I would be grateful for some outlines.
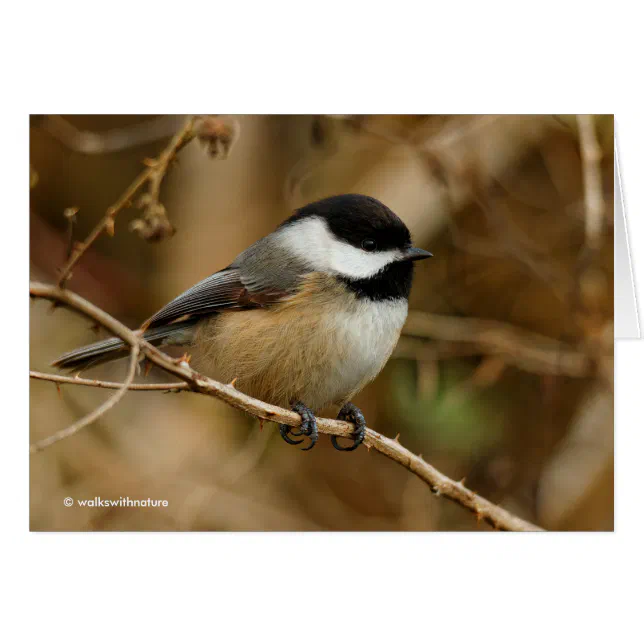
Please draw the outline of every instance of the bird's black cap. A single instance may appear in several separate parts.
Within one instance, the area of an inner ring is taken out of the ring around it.
[[[372,239],[376,242],[378,250],[385,250],[409,247],[411,243],[410,232],[402,220],[390,209],[375,198],[358,194],[344,194],[323,199],[307,205],[298,210],[281,225],[286,226],[307,217],[317,216],[325,219],[332,233],[337,237],[359,248],[366,238]]]

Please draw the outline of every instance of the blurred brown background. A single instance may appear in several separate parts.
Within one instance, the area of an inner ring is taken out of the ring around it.
[[[584,180],[576,116],[535,116],[236,116],[240,134],[228,158],[212,160],[195,140],[184,149],[163,184],[161,196],[177,234],[161,243],[145,243],[127,227],[139,213],[133,207],[117,216],[115,237],[101,237],[77,266],[69,286],[133,328],[183,290],[230,263],[246,246],[273,230],[294,208],[327,195],[356,191],[381,199],[407,223],[417,244],[434,252],[434,259],[417,266],[407,330],[386,370],[354,401],[364,410],[369,426],[401,443],[468,487],[526,519],[552,530],[613,530],[613,394],[612,390],[613,252],[613,116],[597,116],[592,120],[601,149],[603,216],[599,249],[587,249]],[[363,448],[349,454],[335,451],[326,435],[310,453],[285,445],[272,424],[259,431],[259,423],[211,398],[185,393],[130,392],[114,409],[79,434],[30,457],[31,530],[487,530],[467,510],[432,495],[426,485],[396,463]],[[34,280],[53,281],[65,258],[69,232],[63,210],[79,207],[74,237],[82,239],[140,171],[143,158],[157,156],[183,122],[183,116],[95,116],[31,117],[31,273]],[[31,380],[31,441],[53,434],[100,404],[111,392]],[[38,300],[31,304],[31,369],[44,371],[60,353],[97,339],[86,320]],[[68,496],[78,499],[167,498],[168,508],[66,508],[62,501]],[[88,371],[89,377],[123,379],[126,361]],[[168,379],[153,370],[147,381]]]

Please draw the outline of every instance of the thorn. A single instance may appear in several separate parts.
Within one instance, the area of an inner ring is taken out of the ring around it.
[[[399,433],[395,436],[394,441],[395,441],[399,443],[400,433]]]
[[[463,477],[458,483],[459,485],[463,486],[465,485],[466,477]]]
[[[146,167],[153,168],[157,165],[157,160],[153,158],[143,158],[143,163]]]
[[[481,512],[477,509],[475,512],[477,523],[479,523],[483,520],[483,516]]]
[[[259,420],[259,431],[262,432],[264,427],[264,420],[265,419],[261,418]]]
[[[234,389],[235,389],[235,384],[238,379],[236,376],[228,385]]]
[[[56,389],[59,397],[62,399],[62,393],[61,388],[59,384],[60,383],[55,383]]]
[[[144,373],[144,377],[147,377],[149,374],[152,367],[152,362],[148,360],[146,360],[145,363]]]
[[[114,218],[110,216],[106,221],[105,224],[105,230],[108,235],[108,236],[113,237],[115,233],[115,231]]]
[[[192,356],[187,353],[185,353],[179,358],[174,360],[175,364],[183,365],[185,363],[186,366],[188,366],[190,362]]]
[[[55,302],[51,302],[51,304],[49,308],[49,314],[52,314],[60,305],[59,303]]]

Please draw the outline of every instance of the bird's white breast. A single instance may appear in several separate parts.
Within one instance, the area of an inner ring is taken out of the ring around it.
[[[340,401],[358,391],[376,377],[390,356],[395,347],[407,315],[408,305],[405,299],[373,301],[367,299],[359,300],[354,298],[352,305],[343,310],[335,310],[333,320],[328,320],[327,324],[332,328],[328,338],[334,343],[331,360],[333,376],[328,380],[330,390],[326,397],[333,401]]]

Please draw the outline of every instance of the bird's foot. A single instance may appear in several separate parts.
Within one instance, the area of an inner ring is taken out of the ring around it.
[[[337,417],[338,421],[339,420],[355,423],[355,430],[353,435],[354,443],[347,447],[343,447],[337,442],[339,437],[335,436],[331,437],[332,444],[337,450],[344,451],[354,451],[364,440],[366,432],[366,423],[363,415],[360,409],[352,403],[348,402],[341,409]]]
[[[296,412],[302,417],[302,421],[299,430],[295,430],[287,424],[279,424],[280,433],[283,439],[288,443],[294,445],[302,443],[304,440],[294,440],[289,436],[306,436],[310,438],[310,446],[302,448],[304,452],[312,449],[318,440],[318,434],[317,421],[313,412],[301,402],[296,402],[291,409]]]

